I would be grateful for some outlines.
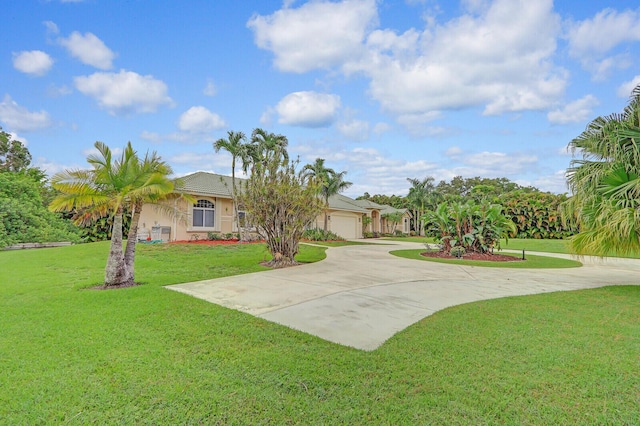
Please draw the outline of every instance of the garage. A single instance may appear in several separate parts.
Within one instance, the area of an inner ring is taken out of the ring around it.
[[[358,216],[346,213],[339,213],[333,212],[330,216],[330,228],[332,232],[346,239],[351,239],[360,238],[358,218]]]

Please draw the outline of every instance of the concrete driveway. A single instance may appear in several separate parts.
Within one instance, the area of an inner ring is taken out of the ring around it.
[[[591,288],[615,284],[638,284],[640,260],[616,259],[582,258],[583,267],[564,269],[512,269],[449,265],[432,262],[403,259],[389,254],[390,250],[424,248],[421,243],[385,242],[385,244],[357,245],[331,248],[327,250],[327,258],[321,262],[288,268],[169,286],[167,288],[180,292],[318,336],[329,341],[364,350],[373,350],[399,331],[439,310],[459,304],[502,297]],[[547,254],[551,256],[570,258],[566,255]]]

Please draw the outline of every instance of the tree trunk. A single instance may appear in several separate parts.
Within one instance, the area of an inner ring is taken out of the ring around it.
[[[325,234],[327,233],[328,229],[328,215],[327,210],[329,206],[329,203],[328,198],[329,197],[325,198],[325,202],[324,221],[324,230]]]
[[[124,259],[128,274],[129,274],[128,280],[133,284],[135,281],[135,266],[134,268],[136,246],[137,242],[137,233],[142,205],[138,202],[133,204],[132,218],[128,234],[126,247],[124,255]]]
[[[133,284],[128,281],[129,275],[124,258],[122,242],[122,224],[123,220],[122,215],[122,211],[118,211],[114,217],[112,232],[110,250],[105,271],[105,276],[104,287],[115,286]]]

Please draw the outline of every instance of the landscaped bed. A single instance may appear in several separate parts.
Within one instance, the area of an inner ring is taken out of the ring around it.
[[[505,253],[490,255],[479,255],[481,259],[470,257],[468,252],[460,259],[445,252],[431,251],[426,251],[423,249],[407,249],[403,250],[396,250],[389,252],[393,255],[403,258],[459,265],[490,267],[517,268],[564,268],[579,267],[583,264],[576,260],[545,256],[525,254],[526,260],[522,261],[522,253],[518,254]],[[509,256],[512,260],[507,262],[503,256]]]

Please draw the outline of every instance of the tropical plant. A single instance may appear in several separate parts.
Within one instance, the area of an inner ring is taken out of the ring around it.
[[[451,253],[454,248],[461,247],[467,252],[473,252],[486,253],[500,247],[500,238],[508,239],[509,235],[516,230],[515,224],[503,213],[502,206],[497,204],[483,203],[478,204],[471,201],[465,203],[455,202],[439,204],[435,210],[429,211],[423,216],[422,220],[429,225],[429,234],[435,238],[436,242],[442,244],[443,251]]]
[[[320,182],[319,192],[325,202],[324,219],[324,231],[328,231],[328,213],[327,209],[330,197],[337,194],[350,187],[352,183],[343,180],[347,172],[343,171],[338,173],[334,169],[326,167],[322,158],[317,158],[313,164],[308,164],[303,167],[301,171],[301,177],[305,180],[315,179]]]
[[[567,196],[538,191],[523,192],[521,189],[504,194],[499,202],[503,205],[506,214],[511,217],[517,228],[516,234],[511,237],[535,239],[560,239],[569,237],[575,233],[576,227],[572,221],[562,221],[560,205],[567,200]]]
[[[232,174],[232,184],[231,193],[234,212],[234,222],[236,229],[240,230],[240,210],[238,204],[236,195],[237,191],[236,178],[235,173],[237,160],[242,161],[242,168],[246,173],[247,165],[251,162],[249,145],[246,142],[246,135],[242,132],[227,131],[227,139],[221,138],[219,139],[213,144],[215,152],[217,153],[222,149],[228,152],[232,158],[231,170]]]
[[[629,103],[621,113],[594,119],[580,135],[568,144],[572,151],[581,153],[581,158],[572,160],[567,176],[569,186],[573,196],[563,205],[564,213],[577,219],[580,227],[580,233],[571,238],[571,245],[577,253],[592,254],[604,256],[608,253],[625,255],[640,251],[640,84],[632,92]]]
[[[308,229],[303,232],[302,239],[313,241],[343,241],[345,239],[330,231],[325,231],[321,229],[315,228],[311,228],[313,229]]]
[[[128,244],[135,243],[137,230],[137,225],[133,223],[137,212],[138,218],[142,203],[149,200],[158,201],[174,190],[174,183],[166,177],[170,169],[155,153],[148,155],[141,162],[129,141],[119,160],[114,160],[110,148],[102,142],[96,142],[94,146],[99,153],[89,155],[87,159],[93,170],[69,170],[56,174],[52,179],[52,186],[61,193],[51,203],[49,208],[54,211],[78,211],[77,222],[89,223],[96,219],[109,215],[113,218],[110,252],[106,263],[104,287],[134,285],[134,272],[132,267],[135,254],[135,245],[129,251],[130,258],[126,259],[123,249],[123,215],[126,206],[132,209],[132,223],[129,233],[130,239]]]
[[[272,257],[268,265],[275,268],[291,266],[297,264],[295,258],[299,250],[299,242],[305,230],[315,219],[324,208],[324,202],[317,196],[320,183],[314,179],[303,179],[296,169],[297,162],[289,162],[288,156],[271,154],[264,156],[264,160],[255,164],[253,172],[249,178],[242,186],[239,199],[246,209],[259,234],[264,237]]]
[[[288,140],[285,136],[268,132],[261,128],[257,128],[253,130],[251,138],[251,143],[248,148],[248,154],[251,159],[251,163],[254,168],[256,164],[261,163],[265,165],[268,164],[272,164],[274,157],[278,159],[289,160],[288,151],[287,153]]]
[[[382,214],[381,217],[386,220],[387,233],[391,233],[395,231],[398,224],[402,221],[404,214],[400,211],[394,211],[396,212],[386,213]]]
[[[422,219],[427,209],[428,210],[433,210],[436,206],[438,197],[434,183],[434,177],[428,176],[422,180],[415,178],[407,178],[407,181],[412,185],[406,198],[410,206],[414,223],[414,228],[420,235],[424,235],[425,224]]]

